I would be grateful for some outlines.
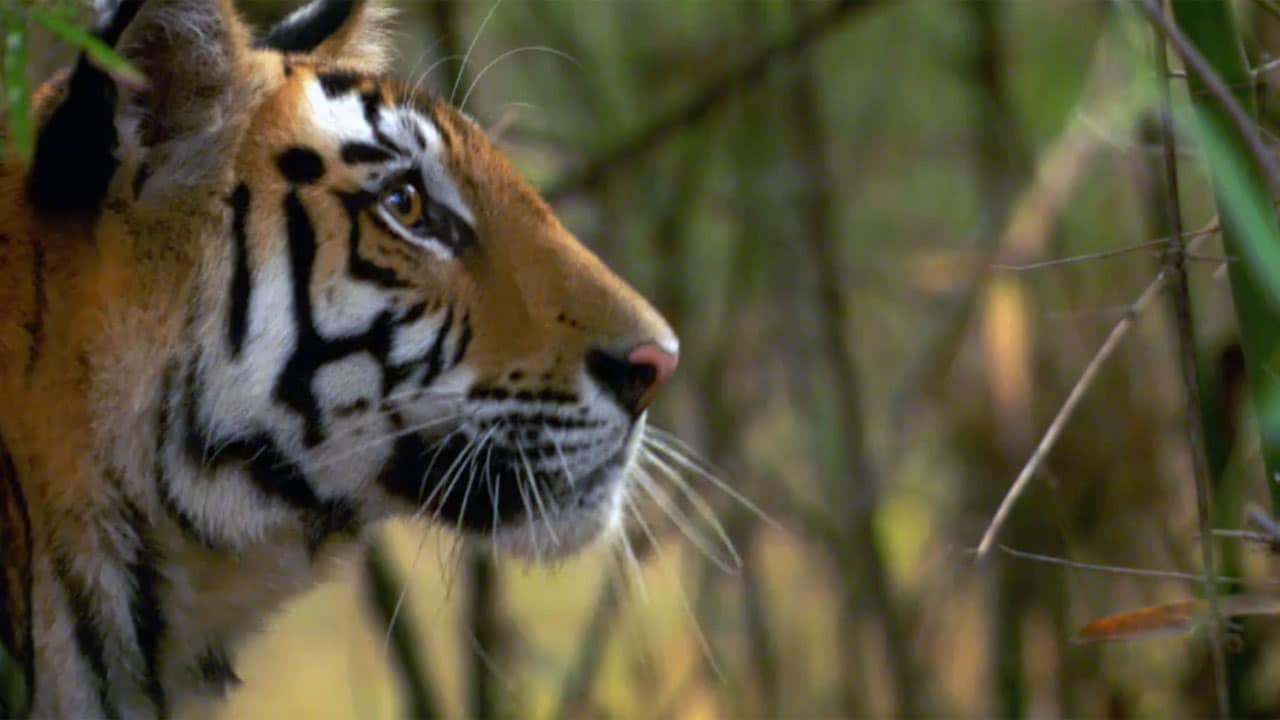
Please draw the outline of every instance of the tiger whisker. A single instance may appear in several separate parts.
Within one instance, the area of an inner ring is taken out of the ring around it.
[[[461,477],[462,473],[468,466],[474,453],[478,453],[480,445],[479,437],[473,437],[447,470],[445,476],[433,491],[426,502],[430,503],[432,497],[440,488],[445,486],[447,481],[447,487],[430,519],[429,524],[434,525],[438,522],[440,514]],[[454,544],[450,551],[452,559],[447,565],[444,558],[440,558],[441,572],[446,580],[447,593],[451,591],[452,583],[455,579],[461,563],[461,555],[457,545],[463,535],[456,532]]]
[[[313,471],[326,468],[364,451],[396,440],[405,436],[447,423],[455,422],[464,416],[458,413],[457,415],[438,417],[420,424],[407,427],[333,454],[327,455],[307,463],[308,468]]]
[[[617,533],[622,551],[624,564],[632,576],[634,584],[639,588],[643,602],[647,605],[649,601],[647,587],[639,561],[631,542],[628,534],[624,528]],[[627,499],[624,509],[632,515],[636,514],[635,507]]]
[[[736,552],[729,546],[732,558],[730,562],[725,561],[697,529],[691,519],[678,506],[644,468],[636,467],[633,471],[638,484],[670,519],[680,532],[714,564],[727,573],[736,573],[742,564]]]
[[[422,64],[426,61],[428,54],[433,52],[439,45],[444,38],[438,38],[422,50],[417,56],[404,76],[409,77],[414,77],[418,72]],[[403,105],[408,104],[411,99],[417,91],[416,86],[410,91],[410,85],[401,85],[398,104]]]
[[[688,598],[679,577],[679,567],[672,571],[671,577],[673,581],[683,608],[694,629],[704,656],[716,677],[723,681],[724,676],[716,660],[709,641],[689,603]],[[625,502],[640,525],[658,558],[660,564],[666,565],[667,559],[650,526],[644,519],[642,514],[628,495]]]
[[[465,59],[465,55],[453,54],[440,57],[436,60],[419,76],[418,80],[414,83],[413,88],[409,96],[410,99],[420,91],[422,85],[430,78],[433,71],[445,63],[454,60]]]
[[[522,444],[517,436],[515,440],[518,453],[529,477],[530,490],[537,505],[545,527],[552,542],[552,547],[558,547],[560,542],[551,522],[550,516],[542,500],[538,487],[537,478],[525,453]],[[533,517],[531,521],[536,522],[537,518]]]
[[[384,420],[391,415],[388,411],[380,407],[369,413],[368,416],[354,423],[344,424],[340,427],[341,432],[333,434],[317,445],[313,450],[321,450],[349,439],[349,435],[356,430],[360,430]],[[455,391],[436,391],[429,388],[415,388],[410,390],[391,394],[379,401],[383,404],[404,400],[412,401],[427,396],[438,398],[463,398],[466,394]],[[456,413],[451,417],[461,417],[465,413]]]
[[[443,37],[439,37],[423,49],[405,74],[405,77],[423,77],[419,74],[419,69],[426,60],[429,54],[434,52],[443,41]],[[400,86],[399,104],[404,105],[409,104],[419,88],[417,81]]]
[[[647,448],[662,454],[680,466],[705,479],[760,519],[780,531],[788,532],[783,525],[753,502],[719,477],[716,468],[700,458],[685,442],[670,433],[648,425],[643,442]]]
[[[483,19],[472,39],[464,56],[449,96],[449,103],[453,105],[456,93],[461,83],[463,73],[478,42],[488,24],[501,4],[503,0],[497,0]]]
[[[573,474],[570,470],[561,445],[554,435],[548,432],[548,437],[551,441],[556,452],[567,482],[570,488],[575,487],[576,481]]]
[[[533,550],[535,558],[541,561],[541,547],[533,530],[536,516],[530,499],[525,487],[525,482],[526,475],[522,473],[523,467],[517,467],[515,476],[516,482],[516,488],[520,495],[525,514],[529,521],[525,525],[529,540],[530,546]]]
[[[484,66],[472,81],[458,106],[460,111],[464,110],[468,99],[486,73],[500,62],[507,58],[521,53],[534,51],[542,52],[565,60],[582,70],[582,65],[570,55],[562,51],[546,46],[525,46],[506,51]]]
[[[473,450],[478,447],[478,437],[473,437],[468,440],[468,443],[446,470],[445,475],[427,498],[425,504],[430,505],[436,493],[443,487],[445,492],[440,498],[435,510],[429,520],[430,524],[436,524],[453,490],[470,460],[470,456]]]
[[[410,583],[415,574],[420,556],[430,530],[430,526],[425,526],[415,549],[408,573],[403,576],[401,589],[397,596],[391,615],[388,620],[383,639],[383,652],[385,656],[389,651],[393,630],[400,614],[410,588]]]
[[[497,482],[492,472],[491,461],[494,444],[491,443],[486,454],[484,469],[485,482],[488,488],[491,501],[492,511],[491,537],[496,538],[499,524],[499,517],[501,482],[500,475]],[[493,563],[497,564],[497,542],[490,542],[489,546]],[[505,430],[507,422],[503,421],[496,426]]]
[[[661,474],[666,476],[682,493],[690,502],[698,513],[715,531],[724,547],[728,550],[734,561],[735,570],[741,570],[742,560],[726,530],[708,503],[687,481],[680,477],[678,472],[657,455],[652,453],[647,453],[641,458],[642,462],[646,461]],[[656,475],[650,474],[650,478],[656,480]]]
[[[480,454],[489,443],[497,429],[496,425],[488,430],[480,439],[477,448],[470,461],[469,476],[456,522],[457,535],[462,536],[462,523],[479,467],[478,459]]]

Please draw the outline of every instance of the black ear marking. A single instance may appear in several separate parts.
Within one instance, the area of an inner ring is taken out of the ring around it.
[[[82,53],[67,83],[62,99],[39,129],[33,162],[27,178],[27,192],[33,208],[42,215],[81,217],[97,213],[118,166],[115,154],[118,141],[114,121],[117,99],[115,84],[110,76],[89,62]],[[146,0],[122,0],[106,25],[96,34],[104,43],[114,46]]]
[[[283,52],[309,53],[341,28],[358,5],[356,0],[313,0],[315,1],[295,12],[271,29],[267,35],[258,45]]]

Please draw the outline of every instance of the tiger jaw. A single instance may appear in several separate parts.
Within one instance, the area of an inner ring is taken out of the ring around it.
[[[643,418],[631,430],[626,445],[607,461],[590,473],[548,512],[527,514],[519,522],[500,528],[493,533],[492,540],[498,548],[512,555],[541,562],[558,559],[576,553],[598,540],[612,535],[621,525],[624,504],[643,432]]]
[[[500,548],[530,559],[555,559],[577,551],[618,524],[628,476],[643,433],[644,418],[630,419],[597,394],[595,403],[571,404],[557,408],[511,405],[494,409],[476,409],[449,430],[401,434],[377,476],[377,484],[432,522],[471,534],[489,536]]]

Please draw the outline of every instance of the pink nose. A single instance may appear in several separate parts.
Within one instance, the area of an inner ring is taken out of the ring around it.
[[[656,344],[648,343],[639,346],[632,350],[627,361],[635,368],[651,368],[652,378],[647,388],[641,393],[638,403],[639,410],[647,408],[655,398],[658,392],[674,373],[678,365],[678,355],[664,349]]]

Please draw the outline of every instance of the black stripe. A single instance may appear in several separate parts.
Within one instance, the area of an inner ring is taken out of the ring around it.
[[[379,90],[375,89],[361,95],[363,110],[366,121],[369,125],[378,144],[390,148],[402,155],[409,155],[413,154],[407,149],[402,147],[384,133],[381,127],[380,112],[383,106],[384,99]]]
[[[473,337],[469,311],[464,317],[462,324],[462,329],[461,334],[458,340],[450,367],[455,367],[460,363]]]
[[[110,687],[108,682],[104,636],[94,621],[96,612],[89,588],[73,571],[71,564],[61,551],[56,549],[52,554],[56,573],[67,597],[69,611],[74,621],[74,634],[78,651],[85,662],[98,698],[102,716],[109,718],[121,717],[110,696]]]
[[[349,142],[342,145],[340,151],[340,156],[343,162],[350,164],[381,163],[388,162],[396,157],[393,153],[379,146],[361,142]]]
[[[242,681],[235,672],[224,648],[220,646],[208,646],[198,657],[196,663],[196,670],[203,683],[211,689],[223,692],[232,687],[240,685]]]
[[[141,195],[146,182],[150,177],[152,171],[149,164],[143,161],[139,166],[135,173],[132,186],[133,196],[136,201]]]
[[[24,716],[33,697],[34,687],[34,650],[32,624],[32,566],[30,520],[26,499],[19,484],[12,458],[2,438],[0,438],[0,548],[4,548],[6,563],[0,575],[0,644],[12,660],[18,663],[22,670],[24,697],[0,698],[0,715]]]
[[[281,373],[276,385],[275,396],[300,415],[304,424],[304,442],[311,448],[324,440],[319,408],[313,392],[312,383],[321,343],[315,331],[309,288],[314,264],[316,248],[314,229],[304,207],[295,192],[291,192],[285,197],[284,205],[291,271],[294,323],[297,336],[295,351]]]
[[[364,257],[361,252],[361,244],[362,236],[360,227],[361,213],[373,201],[369,193],[339,194],[347,213],[350,229],[348,245],[348,272],[354,278],[372,283],[385,288],[394,289],[409,287],[410,283],[400,278],[394,270],[375,264]]]
[[[167,700],[161,681],[159,661],[160,644],[168,626],[161,607],[159,588],[161,580],[157,567],[160,560],[160,551],[153,535],[151,521],[135,503],[124,497],[119,473],[108,471],[114,484],[122,495],[122,515],[126,525],[131,529],[136,545],[131,560],[125,564],[130,580],[129,585],[133,594],[130,604],[130,613],[137,645],[144,662],[144,673],[139,682],[156,710],[157,717],[163,718],[168,716]]]
[[[330,98],[345,94],[356,88],[360,82],[359,76],[353,74],[336,72],[318,73],[318,80],[325,95]]]
[[[28,377],[32,374],[41,357],[44,340],[44,322],[48,302],[46,286],[46,251],[43,242],[33,239],[32,248],[33,315],[25,327],[30,337],[30,346],[26,370]]]
[[[320,444],[325,438],[321,412],[314,393],[314,377],[321,367],[355,354],[368,353],[382,368],[386,369],[394,322],[390,311],[381,312],[363,333],[335,338],[322,338],[316,330],[309,289],[315,259],[316,245],[314,228],[299,198],[292,192],[285,197],[284,206],[289,247],[296,342],[294,351],[280,373],[275,386],[275,398],[298,414],[303,422],[304,442],[309,448]]]
[[[206,549],[215,550],[226,549],[224,545],[198,527],[197,520],[181,507],[176,502],[166,469],[165,457],[172,420],[170,408],[175,396],[178,367],[176,361],[170,361],[164,370],[160,395],[156,410],[155,444],[153,462],[153,472],[157,494],[165,511],[176,523],[185,535]]]
[[[251,292],[251,277],[248,265],[247,218],[250,205],[250,192],[245,184],[241,183],[235,189],[230,198],[233,214],[232,220],[233,264],[230,291],[230,306],[228,329],[229,339],[233,357],[238,357],[242,349],[247,329],[247,322]]]
[[[425,358],[426,370],[420,382],[421,386],[425,387],[435,380],[444,369],[443,364],[443,346],[452,326],[454,315],[454,309],[452,305],[448,307],[445,319]]]
[[[196,370],[197,363],[193,360],[187,368],[183,403],[186,410],[185,449],[191,464],[206,471],[215,471],[228,467],[238,467],[243,470],[255,488],[265,496],[282,502],[302,515],[308,545],[312,550],[331,535],[337,533],[353,535],[358,531],[358,508],[354,501],[339,499],[320,499],[301,468],[286,456],[268,433],[257,431],[239,436],[215,436],[200,421],[202,391]]]

